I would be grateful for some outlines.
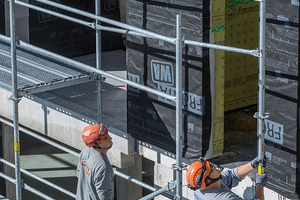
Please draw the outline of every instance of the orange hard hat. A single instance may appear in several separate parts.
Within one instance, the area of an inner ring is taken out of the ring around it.
[[[93,146],[99,146],[100,143],[105,139],[108,134],[108,131],[105,125],[101,123],[99,124],[94,125],[90,125],[86,127],[85,127],[82,133],[82,137],[83,141],[89,148]]]
[[[204,190],[206,187],[206,178],[210,175],[211,169],[210,163],[206,160],[201,157],[201,158],[190,165],[187,170],[186,177],[187,180],[189,184],[193,189],[197,189]]]

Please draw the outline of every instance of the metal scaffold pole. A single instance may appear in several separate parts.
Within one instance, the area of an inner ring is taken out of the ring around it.
[[[97,76],[98,81],[97,79],[97,121],[99,125],[102,121],[102,76],[103,75],[99,74]],[[101,54],[102,50],[101,45],[101,30],[97,29],[96,30],[96,65],[97,69],[102,69],[102,59]],[[95,0],[95,13],[97,16],[101,16],[101,1],[99,0]],[[100,22],[97,18],[95,22],[96,24],[96,26],[101,24],[101,20]]]
[[[177,167],[176,176],[176,195],[177,199],[181,199],[182,195],[182,141],[182,46],[181,25],[181,15],[177,15],[176,24],[176,163]]]
[[[17,74],[16,53],[16,43],[15,22],[15,2],[16,1],[12,0],[10,2],[10,27],[11,49],[11,56],[12,78],[12,92],[13,108],[13,112],[14,134],[14,149],[15,165],[15,169],[16,191],[16,198],[17,200],[21,200],[21,183],[20,162],[20,152],[19,131],[19,125],[18,106],[19,100],[18,96],[17,85]]]
[[[264,124],[265,118],[269,117],[267,116],[269,115],[265,113],[265,33],[266,17],[265,19],[266,13],[266,2],[265,0],[261,0],[260,3],[260,9],[259,14],[260,18],[259,27],[259,50],[260,54],[259,61],[259,70],[258,85],[259,89],[258,100],[258,113],[254,114],[257,119],[258,129],[257,127],[258,133],[257,131],[258,139],[258,156],[262,161],[264,158],[264,135],[265,131],[264,128]],[[258,168],[258,174],[264,174],[264,164],[265,163],[261,162]]]

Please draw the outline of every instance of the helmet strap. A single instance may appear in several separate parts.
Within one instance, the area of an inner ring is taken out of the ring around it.
[[[208,186],[216,182],[221,179],[222,179],[222,175],[221,175],[217,178],[215,178],[213,179],[208,176],[207,175],[206,179],[210,179],[212,181],[209,183],[205,185]]]
[[[200,189],[203,177],[206,170],[206,166],[205,165],[204,160],[202,157],[198,160],[202,163],[202,171],[200,177],[200,179],[199,179],[195,188],[198,189]]]

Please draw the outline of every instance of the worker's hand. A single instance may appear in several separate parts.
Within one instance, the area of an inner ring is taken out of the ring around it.
[[[250,162],[252,163],[250,163],[253,169],[257,168],[260,162],[262,162],[261,158],[260,160],[259,157],[257,157]]]
[[[256,174],[256,184],[262,184],[264,187],[267,182],[267,178],[266,174],[260,174],[262,175]]]

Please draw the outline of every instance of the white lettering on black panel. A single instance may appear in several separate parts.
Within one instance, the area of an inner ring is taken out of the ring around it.
[[[162,83],[166,85],[173,86],[174,84],[173,65],[170,63],[160,61],[152,60],[151,63],[151,71],[152,81],[157,84]]]
[[[140,77],[137,75],[131,74],[133,73],[129,73],[127,74],[128,76],[128,80],[136,83],[139,83]],[[128,86],[128,90],[136,93],[140,93],[140,89],[130,86]]]
[[[204,115],[204,97],[188,92],[184,91],[182,91],[182,108],[190,112],[200,115]],[[167,94],[174,96],[176,95],[176,89],[175,87],[171,87],[167,85],[164,83],[159,83],[158,86],[158,90]],[[158,96],[158,100],[175,106],[175,102],[169,100],[162,97]]]
[[[265,139],[267,139],[273,142],[283,145],[283,141],[284,127],[282,124],[277,123],[270,120],[265,119],[265,124],[266,130],[265,135]]]
[[[270,152],[265,151],[265,155],[267,160],[270,161],[272,160],[272,153]]]
[[[294,5],[300,6],[300,4],[299,0],[291,0],[291,4]]]

